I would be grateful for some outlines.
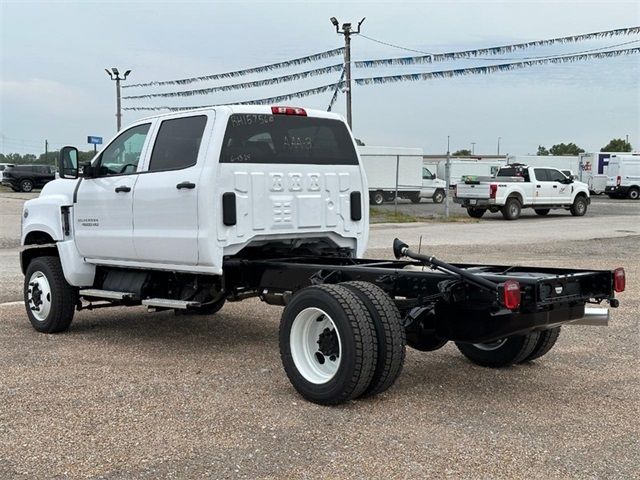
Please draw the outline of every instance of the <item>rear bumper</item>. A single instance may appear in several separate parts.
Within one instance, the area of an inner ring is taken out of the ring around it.
[[[454,202],[460,204],[461,206],[466,208],[471,207],[486,207],[495,206],[496,202],[495,199],[490,199],[482,198],[476,199],[462,198],[454,197]]]

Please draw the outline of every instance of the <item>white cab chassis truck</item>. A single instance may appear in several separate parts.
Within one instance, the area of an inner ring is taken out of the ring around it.
[[[172,310],[195,314],[215,314],[225,303],[256,297],[267,303],[284,306],[279,338],[283,367],[296,391],[312,402],[330,405],[383,392],[393,384],[402,369],[406,344],[421,351],[435,350],[452,340],[471,362],[490,367],[502,367],[539,358],[551,349],[563,324],[570,322],[607,322],[608,309],[586,309],[585,304],[606,302],[617,308],[615,293],[624,290],[624,269],[598,271],[552,268],[451,264],[414,252],[397,238],[393,245],[397,260],[363,259],[368,233],[368,200],[366,179],[349,129],[339,115],[293,107],[227,106],[167,114],[141,120],[118,133],[89,164],[78,166],[76,148],[63,147],[60,157],[60,178],[46,185],[39,198],[26,202],[23,211],[21,265],[25,276],[24,291],[26,313],[34,329],[51,334],[69,330],[75,310],[145,305],[150,311]]]
[[[532,167],[519,164],[512,164],[500,169],[495,177],[467,177],[464,182],[457,185],[454,201],[466,209],[470,217],[480,218],[488,211],[493,213],[501,212],[505,219],[514,220],[520,218],[522,208],[533,208],[537,215],[545,216],[553,209],[565,209],[570,211],[573,216],[582,216],[586,214],[590,199],[589,188],[587,184],[575,180],[558,169],[546,167]]]

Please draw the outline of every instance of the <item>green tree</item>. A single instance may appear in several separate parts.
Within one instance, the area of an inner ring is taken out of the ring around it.
[[[549,150],[545,147],[541,145],[539,145],[537,151],[537,155],[540,156],[548,156],[549,154]]]
[[[452,154],[454,156],[469,156],[471,155],[471,151],[467,149],[462,149],[457,151]]]
[[[584,150],[573,143],[563,144],[565,143],[561,143],[552,146],[549,150],[549,154],[554,155],[561,156],[566,155],[578,155],[584,152]]]
[[[614,138],[605,146],[600,149],[600,151],[605,152],[632,152],[632,147],[630,143],[626,141],[621,138]]]

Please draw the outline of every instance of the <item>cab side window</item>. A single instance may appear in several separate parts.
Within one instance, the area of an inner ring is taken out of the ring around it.
[[[550,181],[547,174],[547,169],[543,169],[538,168],[534,169],[535,175],[537,181]]]
[[[566,176],[561,172],[557,170],[553,169],[547,169],[548,181],[559,182],[566,181]]]
[[[195,165],[196,163],[207,119],[206,115],[196,116],[166,120],[161,123],[150,160],[149,171],[161,171],[182,169]]]
[[[103,151],[98,160],[98,177],[135,173],[140,159],[141,153],[151,124],[144,124],[130,128],[121,134]]]

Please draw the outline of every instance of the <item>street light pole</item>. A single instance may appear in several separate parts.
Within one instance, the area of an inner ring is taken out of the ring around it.
[[[344,62],[346,89],[346,102],[347,122],[351,130],[352,128],[352,93],[351,70],[351,35],[360,33],[360,28],[366,17],[363,17],[357,26],[357,30],[353,31],[351,23],[342,23],[342,30],[340,30],[339,23],[335,16],[330,19],[336,30],[336,33],[344,36],[345,42]]]
[[[472,150],[472,156],[475,152],[475,146],[476,142],[471,142]]]
[[[449,206],[450,198],[450,171],[451,167],[450,146],[450,136],[447,136],[447,150],[445,168],[445,201],[444,208],[445,218],[449,218],[450,212],[450,204]]]
[[[500,155],[500,145],[501,137],[498,137],[497,148],[497,155]]]
[[[127,76],[130,74],[131,70],[126,70],[121,78],[120,73],[116,67],[112,67],[111,69],[105,69],[110,78],[116,82],[116,109],[117,129],[118,132],[121,128],[121,120],[122,116],[121,107],[121,91],[120,82],[126,80]]]

